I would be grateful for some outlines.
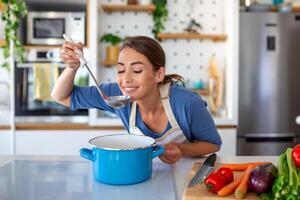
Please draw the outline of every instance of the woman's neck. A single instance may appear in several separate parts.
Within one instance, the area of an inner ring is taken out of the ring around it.
[[[152,93],[148,95],[144,98],[141,100],[137,101],[138,106],[141,113],[148,114],[152,115],[159,111],[163,108],[161,101],[160,95],[159,88]]]

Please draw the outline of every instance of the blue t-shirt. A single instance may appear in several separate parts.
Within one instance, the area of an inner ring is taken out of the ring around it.
[[[187,89],[179,87],[174,83],[170,88],[170,96],[169,98],[172,110],[178,124],[186,137],[190,142],[195,141],[204,141],[215,144],[220,146],[222,144],[221,139],[217,131],[213,120],[206,107],[206,102],[198,95]],[[70,100],[70,110],[95,108],[111,112],[119,116],[128,131],[129,131],[129,122],[131,107],[131,103],[122,108],[116,109],[111,107],[106,104],[99,94],[95,86],[87,87],[82,87],[74,86]],[[158,138],[168,131],[171,128],[170,121],[163,133],[156,133],[149,129],[142,119],[137,106],[136,125],[144,134],[153,138]],[[116,83],[108,83],[100,86],[106,95],[111,96],[122,95],[121,91]]]

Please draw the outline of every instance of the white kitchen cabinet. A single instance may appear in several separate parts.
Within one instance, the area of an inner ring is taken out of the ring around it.
[[[29,155],[27,154],[34,155],[79,155],[79,150],[85,147],[89,148],[90,147],[88,142],[91,138],[107,134],[111,134],[124,133],[124,130],[106,130],[108,131],[100,130],[82,130],[78,131],[74,130],[35,130],[23,131],[16,131],[16,154]]]
[[[125,130],[37,130],[21,130],[16,132],[16,154],[29,155],[79,155],[79,150],[84,147],[90,147],[88,142],[91,138],[107,134],[111,134],[124,133]],[[231,156],[236,155],[236,129],[218,129],[221,136],[223,143],[221,150],[218,153],[218,155],[227,156]],[[0,134],[0,153],[9,153],[9,139],[8,135],[9,131],[5,134]]]
[[[10,152],[10,140],[9,136],[10,132],[9,130],[0,130],[0,155],[3,154],[1,155],[5,154],[9,154]]]
[[[218,156],[234,156],[236,155],[237,141],[237,133],[236,129],[232,128],[233,129],[229,128],[230,129],[218,129],[218,131],[221,137],[223,143],[221,148],[219,152],[217,152]]]

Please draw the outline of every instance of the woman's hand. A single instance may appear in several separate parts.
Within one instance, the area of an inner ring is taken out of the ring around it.
[[[77,43],[75,46],[73,43],[66,41],[63,44],[63,45],[60,50],[60,57],[63,62],[69,67],[73,69],[78,69],[80,65],[80,56],[74,51],[78,50],[83,51],[83,44],[81,43]]]
[[[173,143],[168,143],[170,144],[165,144],[164,147],[166,150],[164,154],[158,157],[162,160],[162,161],[169,164],[173,164],[180,160],[180,159],[182,156],[182,152],[178,145],[179,144]]]

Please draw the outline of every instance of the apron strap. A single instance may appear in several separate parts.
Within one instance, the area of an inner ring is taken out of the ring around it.
[[[136,111],[137,103],[134,101],[133,103],[132,101],[131,108],[129,123],[130,133],[132,133],[132,132],[136,126]]]
[[[176,118],[175,118],[171,108],[170,99],[169,101],[170,87],[171,83],[168,83],[161,86],[160,87],[161,100],[166,114],[168,119],[170,123],[173,128],[178,127],[179,127],[178,122],[177,124]]]
[[[161,85],[159,89],[160,91],[161,99],[165,112],[170,123],[172,128],[174,128],[179,127],[179,126],[173,113],[171,107],[170,103],[169,98],[170,87],[171,83],[166,83],[168,84]],[[129,124],[130,129],[133,130],[136,126],[136,112],[137,104],[136,102],[132,102],[130,115]]]

